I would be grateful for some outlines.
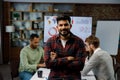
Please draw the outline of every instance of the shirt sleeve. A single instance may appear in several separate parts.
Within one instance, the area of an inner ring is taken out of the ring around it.
[[[68,61],[66,57],[59,58],[52,60],[50,58],[50,52],[53,51],[51,47],[52,47],[51,44],[51,40],[48,40],[46,43],[45,48],[44,46],[45,53],[44,58],[46,65],[47,68],[51,68],[51,69],[55,67],[57,67],[68,64],[69,61]]]
[[[42,47],[40,47],[40,53],[42,54],[41,57],[40,63],[44,63],[44,51]]]
[[[27,51],[23,50],[20,52],[20,60],[22,68],[24,68],[25,71],[33,72],[37,70],[37,64],[29,64],[28,62]]]
[[[75,70],[79,71],[77,70],[81,71],[83,69],[85,61],[85,56],[86,58],[85,54],[86,52],[85,51],[85,47],[83,41],[82,41],[78,43],[80,45],[76,47],[76,51],[75,55],[76,53],[75,60],[68,64],[68,68],[69,68],[74,71],[74,70],[77,71]],[[74,67],[74,68],[73,69],[73,67]]]
[[[75,54],[75,60],[73,61],[68,61],[66,57],[58,58],[57,58],[53,60],[50,59],[50,53],[52,50],[51,45],[54,45],[50,43],[53,41],[49,40],[48,40],[45,47],[45,58],[46,66],[49,68],[55,68],[53,67],[58,68],[56,67],[60,68],[58,67],[63,66],[70,69],[74,71],[74,70],[78,70],[81,71],[83,69],[85,60],[85,49],[83,41],[78,41],[79,45],[78,43],[75,49],[75,52],[77,52],[73,54]]]
[[[81,72],[83,76],[86,75],[87,75],[87,73],[95,67],[96,67],[97,63],[98,65],[99,59],[99,55],[95,54],[93,54],[89,60],[85,65],[85,67],[84,67],[82,72]]]

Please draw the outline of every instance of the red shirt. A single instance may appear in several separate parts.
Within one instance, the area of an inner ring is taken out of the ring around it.
[[[81,80],[80,70],[81,71],[83,69],[85,61],[85,48],[83,40],[79,38],[71,33],[70,37],[66,43],[65,48],[62,46],[61,41],[59,35],[56,35],[48,39],[48,41],[46,43],[44,48],[45,52],[45,57],[44,57],[47,68],[50,68],[51,70],[49,77],[49,80],[58,80],[55,78],[61,78],[65,80]],[[54,52],[53,51],[57,54],[57,57],[53,60],[50,59],[50,52]],[[69,57],[67,56],[71,56],[75,57],[75,60],[73,61],[68,61],[66,57]]]

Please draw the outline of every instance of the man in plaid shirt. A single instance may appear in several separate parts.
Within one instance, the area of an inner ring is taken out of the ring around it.
[[[57,29],[59,33],[58,35],[54,35],[53,37],[49,38],[45,45],[44,49],[45,51],[45,55],[44,57],[46,65],[47,68],[51,69],[51,71],[49,75],[49,80],[81,80],[81,76],[80,71],[83,69],[85,61],[85,48],[83,40],[76,36],[72,33],[70,32],[71,26],[72,28],[71,22],[71,18],[68,16],[59,16],[61,17],[57,17]]]

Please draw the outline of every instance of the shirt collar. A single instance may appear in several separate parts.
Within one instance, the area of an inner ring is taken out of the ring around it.
[[[95,53],[100,50],[101,50],[100,46],[99,48],[95,48],[97,49],[93,52]]]

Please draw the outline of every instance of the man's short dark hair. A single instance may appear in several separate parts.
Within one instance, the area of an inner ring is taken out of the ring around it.
[[[57,20],[57,24],[60,20],[68,20],[69,22],[70,23],[71,23],[71,19],[70,16],[64,15],[62,16],[58,16],[56,20]]]
[[[39,38],[39,35],[37,34],[31,34],[30,36],[30,40],[33,40],[35,38]]]

